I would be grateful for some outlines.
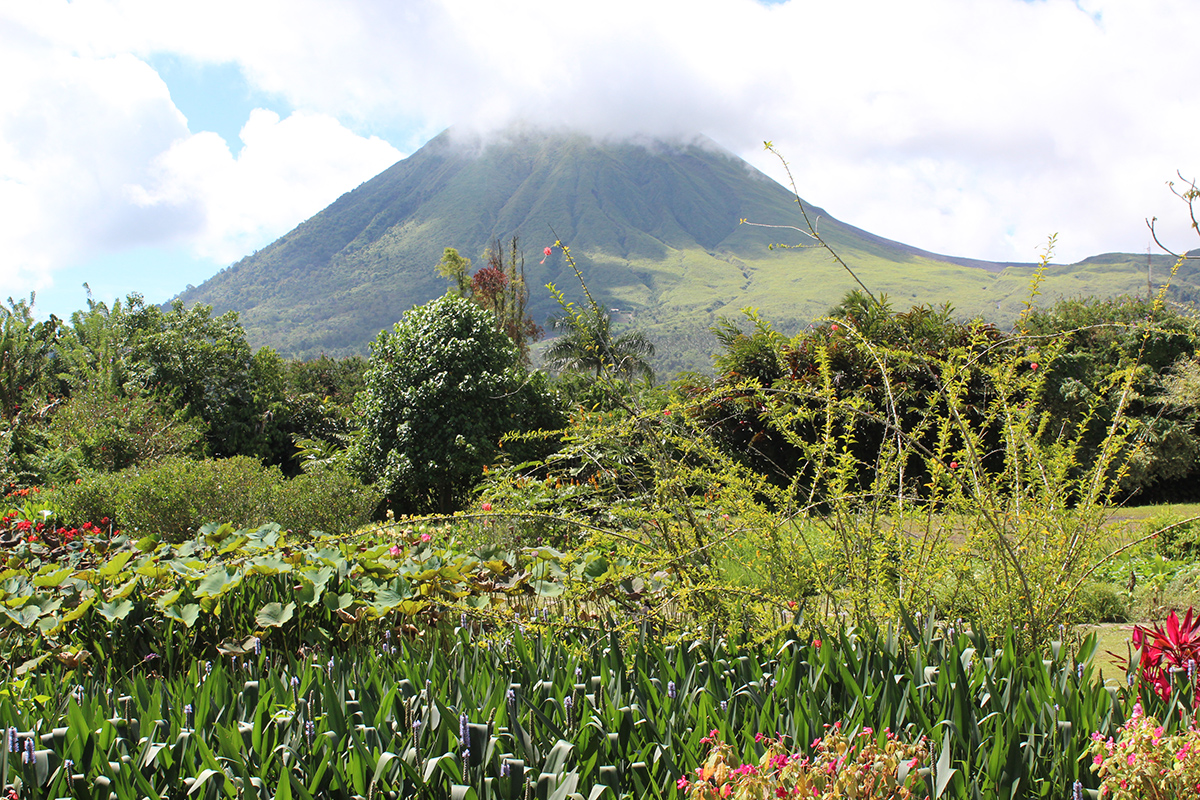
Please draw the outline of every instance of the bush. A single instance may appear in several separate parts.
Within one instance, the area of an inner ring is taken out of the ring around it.
[[[1076,598],[1075,623],[1086,623],[1125,622],[1129,619],[1128,606],[1118,591],[1113,585],[1102,583],[1090,583],[1081,587]]]
[[[158,534],[168,541],[177,542],[185,540],[205,521],[231,522],[240,527],[254,527],[271,520],[271,501],[284,476],[278,467],[264,467],[255,459],[244,455],[225,459],[195,461],[179,458],[168,459],[153,468],[122,473],[125,479],[116,496],[117,518],[122,529],[131,533]]]
[[[196,456],[203,452],[205,427],[199,420],[185,420],[155,399],[143,396],[121,397],[93,389],[74,396],[54,414],[49,430],[50,438],[58,450],[69,453],[82,468],[114,472],[133,466],[157,462],[169,456]]]
[[[281,483],[277,488],[273,509],[274,521],[291,530],[301,532],[321,531],[332,534],[348,533],[368,522],[383,497],[383,492],[371,485],[365,485],[341,467],[320,467]]]
[[[1188,521],[1181,517],[1171,514],[1161,514],[1154,517],[1148,522],[1148,530],[1158,529],[1161,531],[1155,540],[1158,552],[1165,557],[1175,560],[1193,560],[1200,556],[1200,520]]]
[[[64,524],[80,524],[91,521],[97,522],[104,518],[117,519],[116,493],[122,483],[120,475],[89,470],[84,470],[76,481],[53,489],[47,493],[47,501],[55,510],[60,521]]]
[[[109,518],[128,533],[156,534],[173,543],[188,539],[204,522],[230,522],[239,527],[254,527],[270,521],[297,532],[346,533],[368,522],[383,494],[371,486],[365,486],[342,468],[324,467],[287,481],[278,466],[264,466],[253,458],[241,456],[228,459],[194,461],[174,457],[150,468],[132,468],[116,473],[87,472],[76,482],[51,491],[46,498],[63,522],[75,524]]]

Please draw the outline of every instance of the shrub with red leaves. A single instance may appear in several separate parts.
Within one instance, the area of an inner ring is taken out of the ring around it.
[[[1196,673],[1200,665],[1200,617],[1193,619],[1193,609],[1189,608],[1182,623],[1173,610],[1163,627],[1156,624],[1150,629],[1135,624],[1132,639],[1133,646],[1140,650],[1140,670],[1142,680],[1155,688],[1156,693],[1165,700],[1170,697],[1172,686],[1172,669],[1182,670],[1195,687],[1194,701],[1200,704],[1200,685],[1196,680]]]

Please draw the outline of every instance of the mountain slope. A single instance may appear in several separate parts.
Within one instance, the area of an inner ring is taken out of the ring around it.
[[[299,357],[364,351],[366,343],[410,307],[444,293],[447,283],[433,270],[445,246],[477,261],[490,241],[518,233],[531,256],[526,265],[533,314],[539,321],[558,309],[543,286],[551,281],[573,298],[580,294],[577,281],[559,252],[539,264],[542,247],[558,238],[570,247],[595,296],[608,306],[619,308],[660,341],[659,369],[703,368],[708,356],[706,329],[717,319],[753,305],[782,329],[794,328],[827,311],[854,283],[823,249],[768,249],[772,243],[803,244],[806,238],[795,231],[739,225],[740,218],[773,225],[799,225],[795,200],[783,187],[705,139],[686,144],[598,142],[583,136],[518,129],[488,143],[441,134],[410,156],[345,195],[277,241],[179,296],[186,302],[238,310],[252,342]],[[1004,319],[1015,311],[1031,276],[1031,265],[1000,264],[936,255],[862,231],[809,206],[824,237],[873,289],[891,294],[898,308],[920,302],[951,302],[963,312]],[[1145,257],[1120,256],[1053,275],[1043,292],[1051,295],[1100,282],[1113,287],[1109,294],[1145,286]]]

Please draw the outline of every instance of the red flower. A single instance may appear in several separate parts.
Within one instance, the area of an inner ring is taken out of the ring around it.
[[[551,247],[545,247],[544,250],[544,254],[545,256],[549,256],[553,253]]]
[[[33,526],[32,522],[29,520],[19,520],[15,526],[16,530],[20,532],[27,532],[31,530]]]
[[[492,511],[492,504],[489,502],[483,502],[481,505],[481,509],[486,512]]]
[[[1030,369],[1034,371],[1038,370],[1038,363],[1034,362],[1030,364]]]
[[[948,467],[952,470],[956,470],[959,466],[958,462],[956,461],[951,461]]]

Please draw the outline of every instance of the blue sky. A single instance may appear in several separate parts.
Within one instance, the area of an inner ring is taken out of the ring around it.
[[[868,0],[829,3],[824,0],[613,0],[609,2],[393,0],[79,0],[0,1],[0,249],[0,297],[37,292],[39,312],[65,315],[84,304],[83,282],[103,301],[137,290],[158,303],[273,240],[451,124],[489,131],[518,121],[609,137],[706,135],[778,178],[782,170],[761,151],[768,138],[788,156],[802,195],[852,225],[933,251],[994,260],[1031,261],[1056,231],[1063,263],[1108,251],[1145,251],[1147,217],[1158,216],[1163,234],[1181,249],[1198,245],[1165,182],[1199,172],[1200,95],[1190,46],[1200,35],[1200,4],[1187,0]]]

